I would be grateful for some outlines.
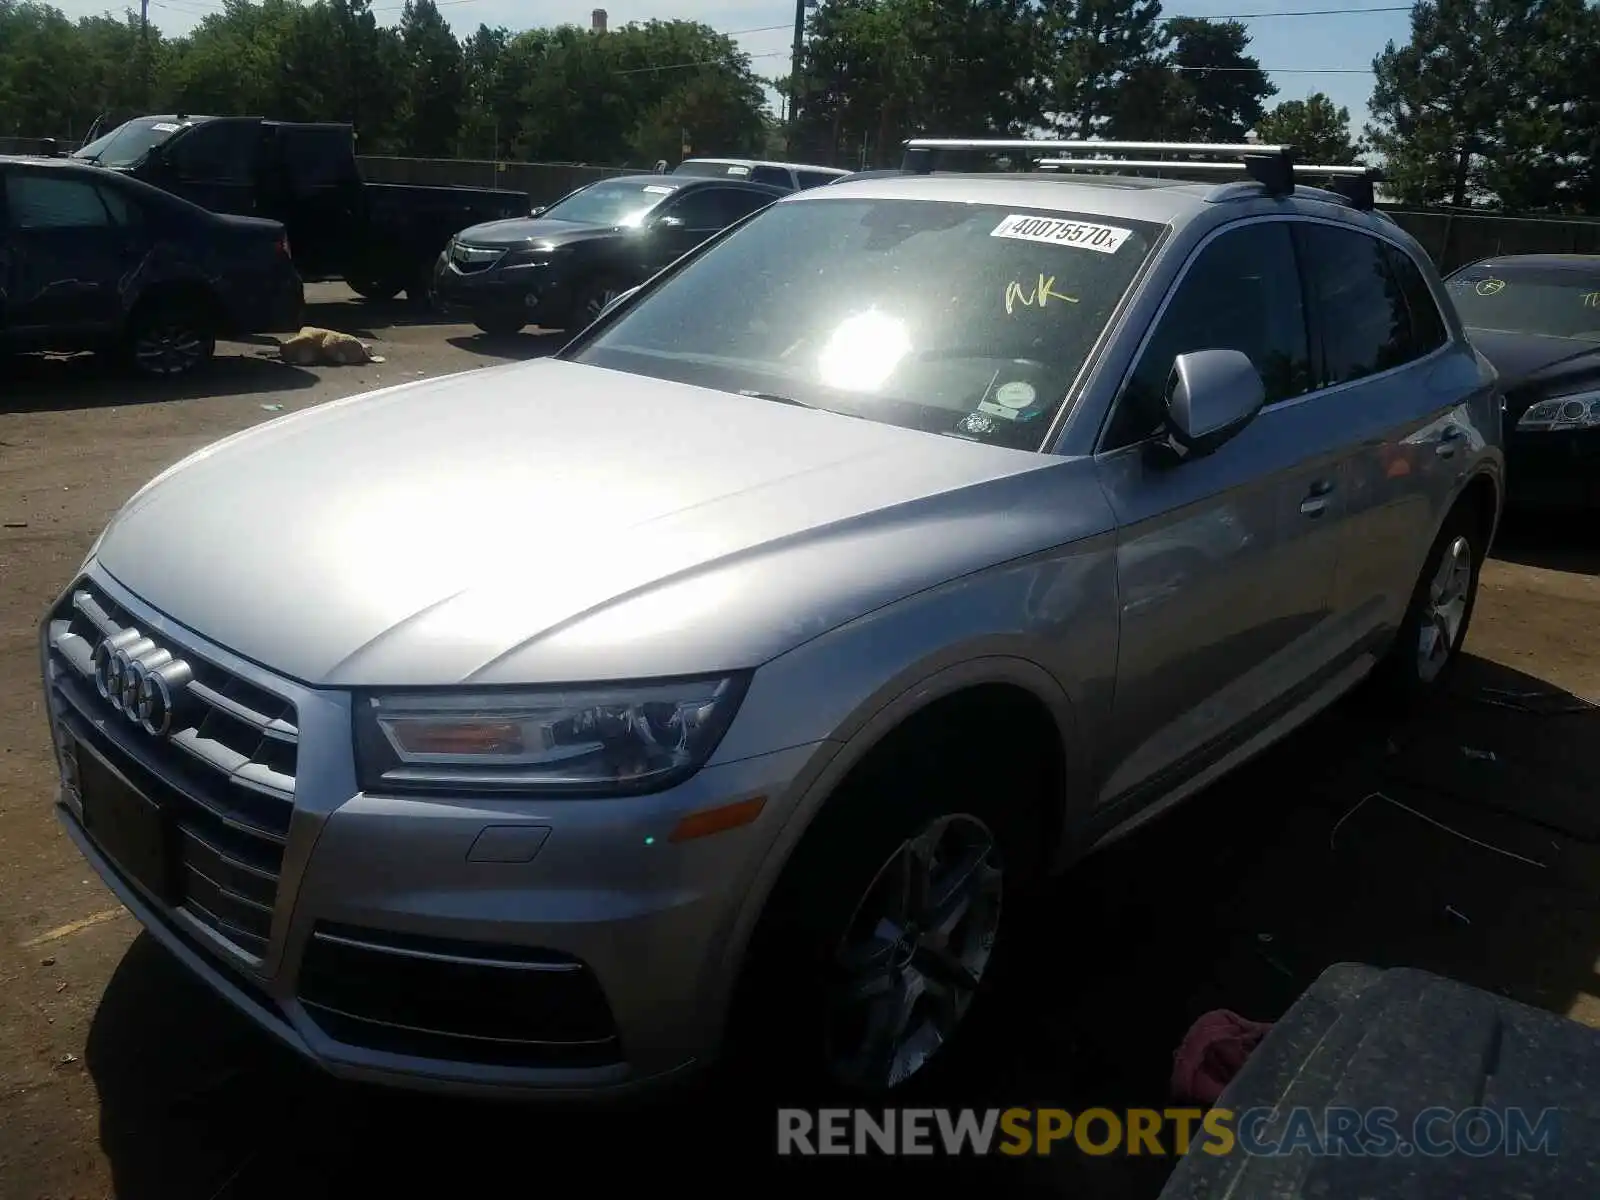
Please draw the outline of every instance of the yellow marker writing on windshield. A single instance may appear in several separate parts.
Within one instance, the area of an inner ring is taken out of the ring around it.
[[[1072,303],[1079,303],[1076,298],[1059,293],[1054,290],[1055,276],[1046,276],[1041,273],[1037,279],[1037,285],[1031,289],[1014,280],[1006,285],[1004,296],[1006,311],[1010,316],[1018,305],[1023,307],[1034,306],[1045,308],[1049,299]]]
[[[1591,308],[1600,308],[1600,291],[1583,294],[1582,299],[1583,306]]]

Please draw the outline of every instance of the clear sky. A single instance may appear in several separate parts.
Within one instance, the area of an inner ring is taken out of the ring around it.
[[[1369,65],[1389,39],[1403,44],[1409,36],[1408,9],[1397,0],[1165,0],[1167,16],[1235,17],[1245,19],[1253,38],[1252,49],[1280,91],[1273,101],[1300,98],[1320,89],[1349,110],[1357,134],[1365,121],[1372,82]],[[759,75],[786,74],[794,10],[789,0],[595,0],[607,9],[612,27],[637,19],[698,19],[723,32],[736,33]],[[435,0],[459,37],[482,23],[516,29],[563,23],[589,24],[590,7],[581,0]],[[221,0],[151,0],[150,20],[167,34],[182,34],[208,13],[222,9]],[[48,0],[73,18],[121,8],[104,0]],[[400,0],[380,0],[373,6],[382,21],[397,21]]]

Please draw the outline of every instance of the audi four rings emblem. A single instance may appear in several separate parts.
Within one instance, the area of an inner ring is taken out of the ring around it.
[[[188,683],[193,676],[189,665],[136,629],[129,628],[103,639],[95,650],[93,661],[96,686],[100,694],[115,709],[153,736],[163,736],[169,732]]]

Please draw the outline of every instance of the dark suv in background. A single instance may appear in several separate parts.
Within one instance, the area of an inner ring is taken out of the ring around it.
[[[194,370],[212,357],[217,337],[298,329],[303,315],[303,284],[293,264],[285,226],[272,220],[216,214],[137,180],[92,166],[55,159],[0,158],[0,350],[101,350],[116,353],[140,374],[170,378]]]
[[[788,189],[740,180],[652,174],[608,179],[589,184],[527,218],[491,222],[461,230],[440,255],[434,271],[434,299],[441,308],[463,312],[486,333],[509,336],[529,324],[573,330],[588,324],[614,299],[729,226],[789,193]]]

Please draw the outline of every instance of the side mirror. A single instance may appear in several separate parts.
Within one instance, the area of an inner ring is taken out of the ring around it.
[[[627,301],[640,289],[637,285],[614,297],[597,315],[596,320],[603,319]]]
[[[683,218],[678,216],[666,215],[658,219],[655,223],[658,227],[669,229],[678,229],[685,227],[685,222]]]
[[[547,206],[541,206],[536,206],[530,209],[530,217],[536,218],[542,215],[547,210]]]
[[[1166,443],[1179,459],[1197,458],[1213,452],[1249,425],[1265,403],[1265,385],[1255,366],[1244,353],[1231,349],[1208,349],[1179,355],[1174,361],[1166,405]]]
[[[39,140],[39,153],[41,157],[55,158],[61,156],[57,139],[48,137]]]

